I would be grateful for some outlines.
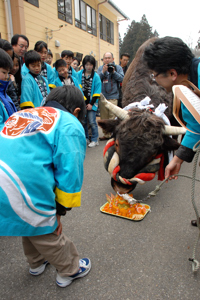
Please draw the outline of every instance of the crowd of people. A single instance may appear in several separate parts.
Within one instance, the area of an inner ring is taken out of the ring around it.
[[[53,55],[46,42],[42,41],[37,41],[34,46],[34,49],[29,50],[29,39],[24,35],[15,34],[12,38],[10,43],[6,40],[0,39],[0,48],[8,54],[7,59],[11,63],[8,56],[12,59],[12,65],[6,65],[7,74],[7,78],[0,78],[6,82],[3,92],[5,97],[4,102],[8,101],[11,108],[7,111],[7,104],[4,103],[5,112],[3,117],[0,116],[1,127],[13,111],[34,107],[39,107],[45,104],[48,94],[56,87],[66,85],[73,85],[80,89],[85,100],[86,110],[86,115],[83,123],[87,144],[91,148],[99,145],[98,126],[97,127],[96,116],[100,113],[100,118],[114,118],[114,115],[110,115],[107,109],[99,104],[100,93],[102,92],[108,100],[117,105],[121,106],[122,93],[121,92],[121,85],[126,71],[129,58],[128,54],[122,55],[120,60],[121,66],[115,64],[113,54],[109,52],[105,53],[103,57],[103,66],[100,66],[96,73],[96,62],[94,57],[90,55],[86,55],[83,59],[82,64],[78,58],[74,57],[74,53],[69,50],[62,50],[60,59],[54,62],[52,68]],[[108,139],[110,136],[104,135],[100,140]]]

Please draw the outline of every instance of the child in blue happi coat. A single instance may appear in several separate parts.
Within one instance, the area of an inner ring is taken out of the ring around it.
[[[35,45],[34,50],[40,54],[41,58],[41,74],[48,82],[49,88],[55,88],[55,73],[49,64],[46,63],[47,56],[48,54],[48,50],[47,43],[46,43],[43,41],[37,41]],[[22,77],[23,78],[29,71],[29,70],[25,64],[24,64],[21,71]]]
[[[48,84],[48,81],[40,74],[41,72],[41,57],[39,53],[34,50],[31,50],[26,53],[25,54],[24,58],[25,60],[25,64],[29,71],[22,80],[21,93],[20,106],[22,109],[30,107],[39,107],[45,102],[46,98],[50,91]]]
[[[63,50],[61,53],[61,59],[62,59],[66,62],[68,70],[68,75],[71,76],[75,77],[78,80],[77,72],[71,67],[71,63],[72,63],[74,57],[74,53],[70,50]],[[55,66],[53,69],[55,74],[55,78],[57,78],[59,76],[58,71],[57,73]]]
[[[1,175],[0,186],[0,236],[21,236],[25,255],[29,264],[29,273],[34,276],[38,276],[44,272],[48,262],[57,269],[56,284],[60,287],[66,287],[76,279],[86,276],[91,268],[91,263],[89,258],[80,259],[76,246],[62,231],[61,216],[65,215],[70,209],[81,205],[82,186],[84,173],[84,161],[86,149],[85,133],[80,121],[85,117],[85,104],[81,91],[74,86],[63,86],[53,89],[47,98],[45,106],[28,109],[18,112],[9,118],[9,122],[5,125],[0,136],[0,171]],[[28,162],[29,168],[20,162],[19,156]]]
[[[0,131],[3,126],[4,126],[4,122],[15,112],[17,111],[16,107],[11,99],[6,93],[7,88],[9,83],[8,79],[9,77],[9,73],[13,66],[13,63],[11,57],[4,50],[0,49]]]
[[[61,54],[61,58],[65,61],[66,61],[68,69],[68,74],[71,76],[76,77],[74,78],[78,79],[77,74],[77,73],[71,66],[72,61],[73,63],[74,53],[70,50],[63,50]]]
[[[74,85],[80,89],[77,79],[73,76],[69,75],[68,70],[67,64],[65,60],[61,59],[58,59],[55,63],[55,68],[59,76],[56,78],[55,83],[56,86],[69,85]]]
[[[87,55],[86,55],[83,60],[83,65],[84,69],[78,72],[78,79],[80,87],[81,87],[84,94],[85,99],[86,109],[87,110],[84,122],[84,126],[86,137],[88,143],[88,147],[94,147],[98,145],[98,128],[96,120],[96,114],[98,107],[98,103],[101,91],[101,81],[99,75],[94,71],[95,67],[95,60],[93,56]],[[91,142],[89,141],[88,124],[88,122],[91,128],[92,134],[91,138]]]

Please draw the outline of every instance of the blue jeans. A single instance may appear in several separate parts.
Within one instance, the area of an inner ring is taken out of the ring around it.
[[[83,121],[83,126],[85,130],[86,139],[90,140],[89,139],[88,128],[88,123],[91,127],[92,134],[91,141],[97,142],[98,136],[98,126],[96,120],[96,111],[91,110],[87,110],[84,122]]]

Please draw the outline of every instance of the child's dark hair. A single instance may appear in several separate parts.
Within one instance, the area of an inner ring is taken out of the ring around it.
[[[72,57],[74,57],[74,53],[72,51],[68,50],[63,50],[61,54],[61,58],[64,58],[65,56],[70,57],[74,58]]]
[[[48,48],[48,53],[47,54],[51,56],[53,59],[53,54],[51,50],[49,49]]]
[[[30,64],[41,61],[41,57],[39,53],[37,51],[33,50],[29,50],[29,51],[25,53],[24,57],[25,63],[25,64],[28,68],[29,64]]]
[[[6,70],[11,70],[13,67],[13,62],[11,58],[7,52],[5,50],[1,49],[0,50],[0,68],[2,68]]]
[[[91,63],[93,65],[93,69],[95,69],[96,62],[94,57],[90,55],[86,55],[83,60],[82,63],[82,64],[85,70],[85,64],[86,66],[87,62]]]
[[[24,35],[18,34],[16,34],[12,37],[11,42],[12,47],[13,45],[17,45],[18,41],[20,37],[27,41],[28,46],[29,48],[29,39]]]
[[[73,60],[74,62],[76,60],[78,63],[78,67],[80,64],[80,60],[76,57],[74,57]]]
[[[71,113],[73,114],[74,110],[79,107],[81,110],[78,117],[79,121],[83,121],[85,117],[86,111],[85,101],[84,100],[83,95],[79,89],[77,87],[68,85],[70,86],[62,85],[64,86],[57,87],[53,89],[47,97],[46,101],[45,106],[48,106],[48,101],[55,101],[59,103]]]
[[[14,53],[13,49],[12,44],[11,46],[11,42],[10,44],[7,40],[3,39],[0,39],[0,48],[7,52],[7,51],[12,50]]]
[[[67,65],[66,61],[62,59],[58,59],[55,63],[55,67],[56,71],[59,67],[66,67]]]
[[[14,51],[13,57],[13,61],[15,57],[18,61],[19,65],[20,65],[20,58]]]
[[[35,51],[40,52],[41,52],[43,48],[47,48],[45,49],[48,50],[48,47],[46,42],[42,41],[37,41],[35,44],[34,49]]]

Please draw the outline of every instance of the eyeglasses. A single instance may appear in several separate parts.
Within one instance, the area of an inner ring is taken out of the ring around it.
[[[17,44],[21,49],[25,48],[26,51],[28,48],[29,47],[22,44]]]

